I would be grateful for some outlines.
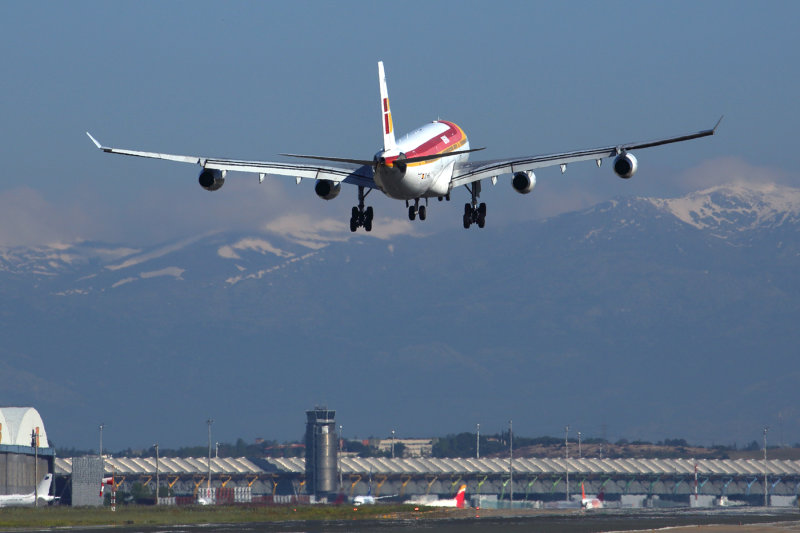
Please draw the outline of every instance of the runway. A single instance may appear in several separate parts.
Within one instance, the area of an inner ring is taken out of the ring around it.
[[[372,533],[401,532],[452,533],[588,533],[630,531],[672,531],[679,533],[685,531],[714,533],[735,531],[741,533],[776,533],[785,532],[800,533],[800,513],[795,509],[773,509],[752,508],[748,509],[724,510],[601,510],[594,512],[573,511],[569,512],[516,512],[511,516],[495,513],[490,516],[482,515],[477,519],[474,514],[479,511],[467,509],[451,518],[424,519],[348,520],[321,522],[294,522],[176,526],[132,527],[125,532],[166,533],[236,532],[241,533]],[[119,528],[71,528],[72,532],[103,533],[119,532]]]

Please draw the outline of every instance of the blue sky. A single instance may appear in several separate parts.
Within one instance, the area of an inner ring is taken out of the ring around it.
[[[584,207],[618,195],[678,195],[730,180],[772,181],[800,187],[796,141],[800,110],[800,41],[796,29],[800,7],[796,2],[374,2],[73,2],[0,3],[0,118],[0,149],[5,167],[0,185],[0,247],[89,239],[137,246],[182,239],[217,229],[292,232],[299,219],[313,225],[339,220],[343,238],[356,189],[346,187],[338,198],[327,203],[315,197],[312,184],[274,176],[259,186],[256,175],[231,174],[223,189],[211,194],[196,185],[197,167],[101,154],[83,133],[88,130],[106,145],[155,151],[271,161],[281,151],[369,159],[381,145],[377,61],[385,61],[396,130],[401,133],[440,117],[464,127],[473,147],[486,146],[474,159],[548,153],[643,140],[710,128],[723,113],[726,117],[716,137],[638,152],[639,172],[632,180],[618,180],[608,164],[598,170],[592,162],[572,165],[563,177],[557,168],[538,171],[538,186],[529,196],[515,194],[506,175],[495,188],[485,185],[482,199],[489,204],[488,224],[500,227]],[[377,236],[382,226],[396,233],[430,233],[459,227],[466,190],[458,190],[450,204],[432,203],[426,223],[408,222],[404,204],[373,195]]]
[[[800,9],[795,3],[703,2],[576,2],[426,3],[202,2],[136,3],[77,2],[3,3],[0,41],[4,54],[1,87],[5,179],[0,184],[0,245],[31,244],[80,238],[147,243],[223,227],[258,228],[291,212],[346,221],[356,190],[346,190],[334,202],[319,201],[311,186],[276,177],[259,186],[252,175],[233,175],[224,189],[211,195],[196,185],[197,170],[187,165],[108,156],[96,151],[82,132],[89,130],[105,144],[167,152],[255,159],[275,159],[275,154],[287,151],[369,159],[380,144],[376,62],[385,60],[397,131],[402,132],[439,117],[455,121],[467,131],[473,146],[488,147],[474,159],[545,153],[653,138],[711,127],[721,114],[726,116],[718,137],[640,152],[640,173],[627,183],[616,178],[608,165],[598,170],[590,163],[572,165],[563,177],[556,168],[538,172],[538,188],[529,196],[516,195],[505,180],[484,192],[493,224],[506,224],[586,206],[615,195],[675,195],[733,177],[795,183],[799,43],[793,27]],[[425,232],[458,226],[466,191],[457,191],[453,203],[432,208]],[[411,232],[402,204],[373,197],[377,217],[391,218]]]

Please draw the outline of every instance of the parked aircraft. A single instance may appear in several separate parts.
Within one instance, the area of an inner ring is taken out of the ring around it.
[[[366,495],[358,495],[353,498],[353,503],[355,506],[366,505],[370,505],[374,504],[378,501],[384,499],[388,499],[396,497],[396,495],[378,496],[372,496],[371,493]]]
[[[371,505],[375,504],[378,500],[387,499],[396,497],[396,495],[378,496],[377,497],[372,495],[372,473],[370,469],[368,484],[368,491],[367,495],[359,495],[354,497],[352,502],[355,506],[366,505]]]
[[[327,164],[254,161],[168,154],[107,147],[100,144],[90,133],[86,133],[96,146],[104,152],[196,164],[202,167],[198,177],[199,185],[210,192],[222,188],[229,170],[257,174],[261,183],[267,174],[295,177],[298,185],[303,178],[314,179],[316,196],[330,201],[340,195],[342,183],[356,185],[358,192],[358,204],[351,209],[350,230],[355,231],[360,227],[371,232],[374,215],[373,206],[365,206],[366,197],[375,189],[389,197],[405,202],[410,220],[426,220],[428,199],[450,200],[452,191],[464,185],[472,199],[464,205],[463,226],[468,229],[473,223],[484,228],[487,211],[486,202],[479,203],[482,180],[488,179],[495,185],[499,175],[510,174],[512,188],[520,194],[530,194],[536,183],[535,169],[558,165],[564,173],[568,164],[592,159],[600,166],[604,158],[614,158],[613,169],[619,177],[629,179],[637,171],[638,161],[631,151],[713,135],[719,123],[711,129],[647,142],[625,143],[599,148],[543,155],[468,162],[469,154],[484,148],[471,148],[467,135],[457,124],[444,120],[437,120],[422,126],[396,140],[383,62],[378,62],[381,105],[381,122],[384,146],[370,159],[332,157],[315,155],[279,154],[288,157],[322,161]]]
[[[37,490],[26,494],[20,494],[0,495],[0,507],[15,506],[25,506],[34,505],[37,494],[40,501],[50,502],[58,498],[49,494],[52,481],[52,474],[48,473],[43,478],[37,485]]]
[[[403,503],[430,507],[447,507],[464,508],[465,500],[466,484],[462,484],[454,498],[430,501],[420,500],[409,500]]]
[[[585,484],[581,483],[581,494],[582,492],[581,507],[584,509],[598,509],[603,507],[603,501],[602,494],[595,498],[587,498],[585,491],[584,485]]]

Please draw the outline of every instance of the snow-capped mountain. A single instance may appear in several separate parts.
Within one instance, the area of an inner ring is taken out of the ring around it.
[[[709,188],[675,199],[651,199],[652,204],[689,225],[721,237],[734,234],[775,228],[785,225],[796,225],[800,220],[800,189],[781,187],[773,184],[765,185],[739,183]]]

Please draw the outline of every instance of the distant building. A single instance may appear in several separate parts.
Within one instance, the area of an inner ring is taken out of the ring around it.
[[[411,438],[401,439],[397,438],[395,439],[382,439],[377,442],[377,450],[384,452],[390,452],[394,441],[395,446],[402,444],[404,448],[403,457],[417,458],[418,457],[431,457],[434,439],[417,439]]]

